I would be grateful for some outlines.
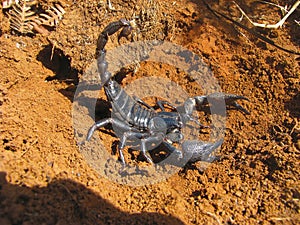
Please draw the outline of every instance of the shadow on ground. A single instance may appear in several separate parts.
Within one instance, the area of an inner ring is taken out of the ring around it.
[[[170,216],[162,215],[158,213],[140,213],[130,214],[119,210],[106,200],[97,195],[82,185],[71,180],[55,180],[49,183],[47,187],[35,187],[31,188],[24,186],[14,185],[7,182],[5,176],[6,172],[0,172],[0,224],[4,225],[17,224],[47,224],[51,225],[58,224],[70,224],[74,225],[91,224],[109,224],[113,225],[118,224],[164,224],[183,225],[184,223],[178,219]]]
[[[55,76],[51,76],[46,78],[46,81],[50,81],[55,80],[62,81],[71,84],[78,84],[79,79],[78,76],[79,71],[71,67],[71,58],[67,55],[64,54],[63,50],[56,48],[51,45],[47,45],[45,48],[40,51],[36,58],[39,61],[48,69],[52,70],[55,74]]]

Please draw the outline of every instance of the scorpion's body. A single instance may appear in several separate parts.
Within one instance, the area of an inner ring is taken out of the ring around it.
[[[125,91],[116,81],[112,80],[112,75],[107,69],[108,65],[105,58],[106,53],[105,46],[108,40],[108,36],[113,34],[122,28],[119,38],[128,35],[132,28],[129,21],[123,19],[109,24],[100,34],[97,42],[96,55],[99,75],[107,97],[112,107],[112,117],[100,120],[93,125],[88,132],[87,139],[89,141],[95,130],[110,124],[120,133],[120,143],[118,148],[121,161],[125,166],[125,161],[122,151],[129,139],[139,140],[140,144],[140,150],[148,162],[152,163],[151,157],[146,154],[150,146],[157,146],[163,142],[169,152],[176,152],[180,157],[182,153],[170,144],[179,143],[183,138],[181,130],[188,121],[193,121],[197,122],[192,116],[193,109],[197,105],[202,105],[207,104],[207,96],[198,96],[187,99],[185,103],[181,106],[180,114],[176,107],[167,102],[161,101],[157,103],[161,110],[157,112],[151,107],[144,102],[128,95]],[[182,150],[192,152],[192,161],[196,161],[201,160],[203,155],[208,155],[221,144],[217,143],[192,142],[194,143],[184,143],[185,149]],[[241,96],[228,94],[224,95],[219,93],[214,96],[216,98],[225,98],[226,103],[235,107],[248,114],[248,111],[234,101],[247,98]],[[164,105],[167,105],[178,111],[176,112],[168,112],[164,110]]]
[[[142,131],[146,131],[149,124],[150,119],[158,113],[140,104],[127,94],[121,86],[114,80],[110,80],[104,87],[106,95],[111,103],[112,109],[115,115],[119,120],[128,122],[131,126],[136,128]]]

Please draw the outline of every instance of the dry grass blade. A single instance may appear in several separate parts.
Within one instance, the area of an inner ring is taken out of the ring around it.
[[[116,10],[112,5],[111,1],[109,0],[107,1],[108,5],[108,9],[112,11],[116,11]]]
[[[287,12],[288,12],[287,7],[284,7],[274,3],[266,1],[261,1],[263,0],[259,1],[260,2],[271,5],[278,7],[281,11],[284,16]]]
[[[57,4],[54,5],[56,6],[52,6],[51,9],[46,10],[46,13],[43,13],[38,16],[34,21],[35,24],[38,25],[44,25],[53,27],[57,25],[59,21],[63,18],[64,13],[65,15],[65,10],[63,9],[61,5]]]
[[[275,24],[268,24],[253,22],[249,17],[241,8],[237,3],[233,2],[237,7],[242,14],[253,26],[264,28],[275,29],[282,27],[282,26],[287,19],[297,8],[300,4],[300,0],[299,0],[295,2],[295,3],[292,7],[284,16],[280,21]],[[267,2],[263,1],[262,2],[269,4],[271,4]],[[278,7],[283,8],[283,7],[276,5]]]

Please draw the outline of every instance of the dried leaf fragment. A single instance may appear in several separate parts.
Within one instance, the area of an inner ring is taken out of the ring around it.
[[[32,11],[31,7],[36,4],[36,1],[26,0],[25,1],[21,1],[17,3],[12,5],[12,9],[10,13],[11,18],[10,19],[11,24],[11,28],[23,34],[29,33],[33,33],[32,30],[33,27],[31,23],[33,21],[37,18],[34,11]]]
[[[18,4],[19,2],[19,0],[2,0],[2,5],[3,9],[6,9],[12,7],[13,4]]]
[[[37,25],[43,25],[50,26],[52,27],[57,26],[58,22],[62,19],[64,14],[65,14],[65,11],[60,4],[56,4],[53,6],[44,13],[39,14],[39,18],[38,16],[34,21]]]
[[[48,27],[55,27],[62,18],[65,13],[65,11],[61,5],[57,3],[52,6],[48,9],[41,13],[37,14],[37,7],[38,2],[35,0],[6,0],[4,4],[7,8],[12,7],[12,9],[10,12],[10,28],[22,34],[34,33],[34,31],[39,33],[49,35],[49,30],[45,29]]]

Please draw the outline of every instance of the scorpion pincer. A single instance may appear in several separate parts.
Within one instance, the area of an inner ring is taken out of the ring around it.
[[[185,142],[182,146],[182,152],[176,149],[172,144],[181,142],[183,138],[182,129],[189,121],[195,121],[192,115],[194,107],[208,104],[208,97],[220,98],[225,99],[226,105],[230,105],[247,114],[250,113],[235,101],[238,100],[248,100],[246,97],[230,94],[215,93],[208,96],[199,96],[188,98],[179,109],[166,101],[158,101],[157,104],[161,111],[156,111],[146,103],[139,99],[128,95],[125,91],[116,81],[112,79],[112,74],[107,70],[108,64],[105,58],[106,54],[105,46],[109,36],[122,29],[118,37],[118,40],[129,35],[132,29],[131,22],[121,18],[120,20],[109,24],[100,34],[97,41],[96,55],[98,71],[101,79],[101,84],[104,88],[106,96],[112,107],[113,117],[103,119],[94,123],[89,130],[87,134],[86,140],[89,141],[96,130],[110,124],[117,130],[121,131],[120,140],[118,147],[118,151],[121,162],[125,166],[125,162],[123,150],[129,140],[140,140],[139,148],[143,156],[149,163],[153,163],[152,159],[148,153],[149,148],[153,148],[161,144],[165,145],[168,152],[178,154],[179,160],[185,152],[191,153],[191,162],[199,161],[208,157],[210,153],[221,145],[221,141],[214,143],[203,142],[199,141],[191,142]],[[170,112],[165,110],[164,106],[168,106],[177,111]]]

